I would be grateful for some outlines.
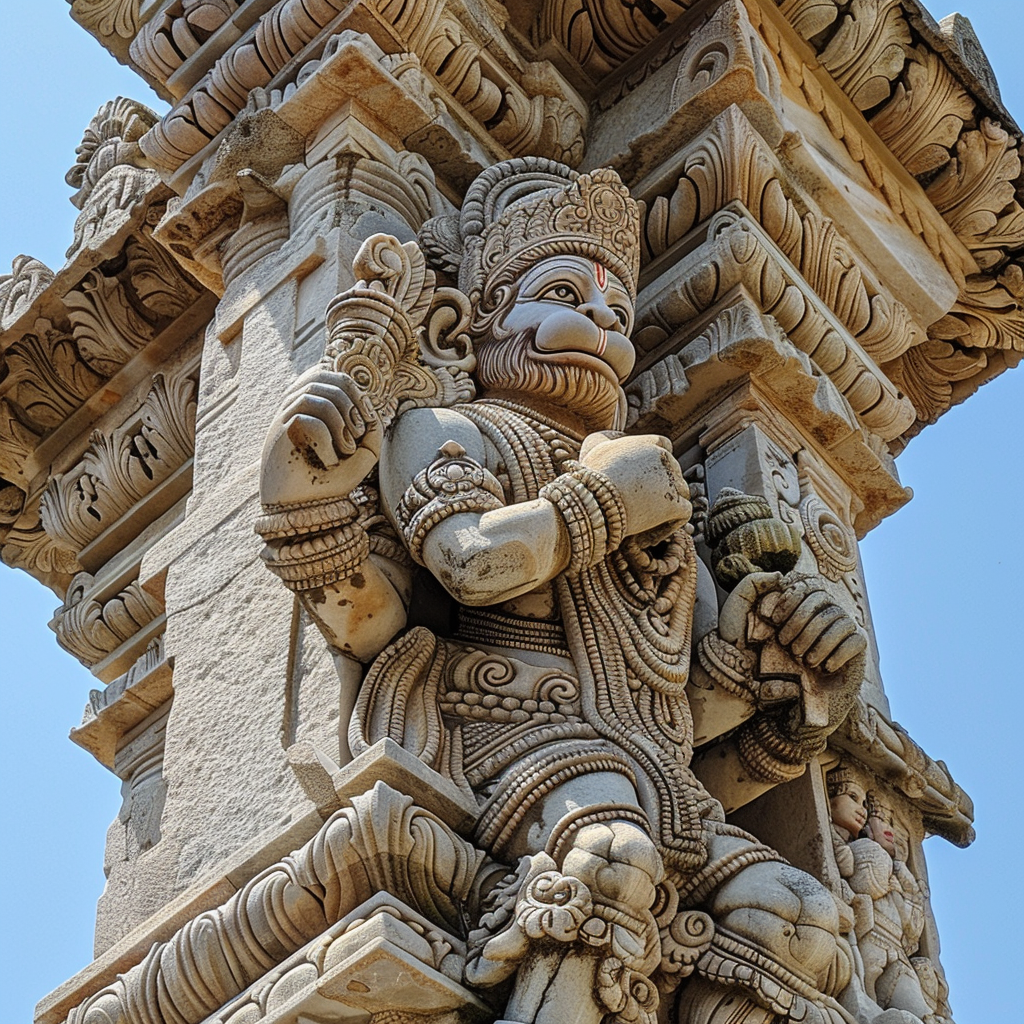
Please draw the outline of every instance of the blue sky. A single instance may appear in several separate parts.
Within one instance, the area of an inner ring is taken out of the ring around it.
[[[1018,869],[1024,837],[1017,800],[1024,778],[1018,753],[1024,708],[1020,645],[1024,557],[1019,525],[1024,501],[1024,369],[999,378],[914,441],[898,462],[903,481],[916,491],[912,503],[879,527],[862,545],[868,593],[875,618],[885,683],[895,717],[932,756],[943,760],[975,801],[979,839],[963,852],[936,838],[925,844],[953,1006],[958,1023],[1021,1020],[1017,923],[1024,918]],[[0,1021],[28,1022],[36,1000],[84,967],[91,958],[95,901],[102,890],[104,836],[120,805],[120,782],[66,738],[97,682],[74,659],[60,651],[47,625],[58,600],[27,576],[0,566],[0,677],[5,707],[0,723],[2,790],[0,865],[7,887],[0,942]],[[70,21],[65,0],[6,1],[5,101],[0,110],[0,268],[24,252],[58,268],[71,238],[75,213],[63,177],[86,124],[103,101],[122,93],[161,108],[148,89]],[[1024,34],[1019,0],[960,0],[959,11],[971,18],[996,71],[1007,106],[1024,122]],[[935,16],[947,13],[930,0]]]

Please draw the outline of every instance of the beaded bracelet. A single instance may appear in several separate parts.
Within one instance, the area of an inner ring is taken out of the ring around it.
[[[616,550],[624,538],[626,517],[625,508],[615,486],[604,474],[578,463],[568,463],[570,469],[540,489],[539,496],[553,503],[565,522],[570,542],[570,560],[566,572],[570,575],[577,575],[584,569],[597,564],[610,552]]]

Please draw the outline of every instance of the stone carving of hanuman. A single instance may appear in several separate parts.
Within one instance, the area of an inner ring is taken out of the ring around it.
[[[581,176],[550,160],[517,159],[489,168],[470,186],[460,215],[427,223],[419,246],[376,235],[356,259],[357,284],[328,310],[328,358],[294,385],[272,427],[264,455],[261,524],[268,564],[299,596],[332,647],[370,667],[360,687],[349,737],[354,754],[389,736],[462,789],[480,810],[473,831],[464,835],[426,814],[401,849],[420,867],[395,869],[376,883],[470,940],[466,983],[481,990],[509,982],[504,1018],[522,1024],[654,1020],[667,995],[680,990],[674,1021],[852,1020],[837,1000],[851,979],[838,904],[822,886],[725,821],[721,808],[690,771],[692,727],[686,695],[695,607],[717,616],[714,589],[685,528],[691,512],[687,485],[665,437],[622,435],[639,262],[639,210],[613,171]],[[806,589],[786,588],[777,573],[752,576],[747,605],[774,588],[774,622],[809,668],[837,674],[861,656],[865,642],[850,619]],[[409,619],[413,590],[430,595],[430,629]],[[458,275],[459,288],[437,288],[423,251],[438,268]],[[350,826],[334,857],[358,859]],[[408,823],[409,793],[394,815]]]

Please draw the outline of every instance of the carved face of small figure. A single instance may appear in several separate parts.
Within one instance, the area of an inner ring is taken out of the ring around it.
[[[629,293],[621,281],[600,264],[579,256],[565,255],[541,260],[524,273],[518,284],[516,296],[502,323],[503,331],[514,334],[533,331],[536,354],[559,354],[559,361],[591,369],[614,377],[615,383],[622,384],[634,366],[635,352],[629,337],[633,325],[634,309]]]
[[[868,820],[867,795],[864,789],[856,783],[850,782],[843,787],[842,792],[832,797],[830,801],[831,816],[834,824],[848,833],[852,837],[857,836],[864,827]]]
[[[869,836],[891,856],[896,858],[897,852],[896,833],[892,822],[884,812],[878,812],[874,812],[867,818],[867,827]]]

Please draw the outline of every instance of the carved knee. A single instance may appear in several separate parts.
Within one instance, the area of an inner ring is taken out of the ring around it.
[[[748,941],[761,948],[769,948],[784,969],[813,980],[817,988],[825,994],[834,995],[847,986],[852,970],[849,953],[840,939],[840,922],[837,904],[831,893],[813,877],[788,865],[772,862],[751,865],[726,882],[713,897],[710,910],[718,926],[742,941]]]
[[[618,821],[592,823],[576,833],[562,866],[562,872],[583,882],[590,890],[593,901],[593,917],[584,925],[585,941],[596,947],[608,949],[634,970],[649,974],[661,959],[658,932],[651,910],[663,872],[661,857],[649,836],[635,824]]]
[[[573,836],[572,846],[563,860],[562,873],[576,877],[587,884],[596,898],[602,898],[613,903],[624,903],[646,910],[653,904],[656,885],[662,880],[663,868],[661,858],[653,842],[638,826],[628,822],[612,821],[589,824]]]

